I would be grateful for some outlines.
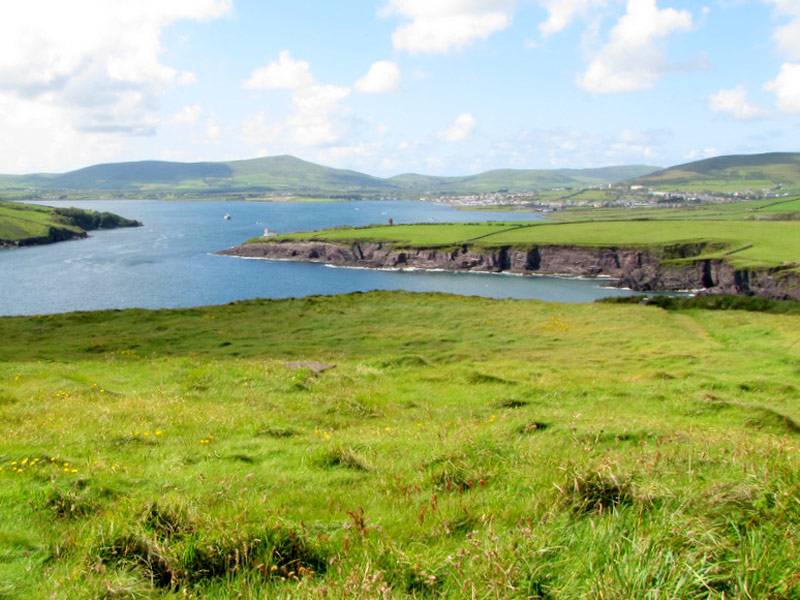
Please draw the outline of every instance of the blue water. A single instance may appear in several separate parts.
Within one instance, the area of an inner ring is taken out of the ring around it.
[[[277,298],[374,290],[434,291],[499,298],[528,298],[564,302],[588,302],[604,296],[631,294],[627,291],[602,287],[603,281],[490,274],[431,272],[400,272],[328,267],[324,265],[222,257],[212,254],[262,234],[265,228],[282,232],[311,230],[339,225],[362,225],[387,222],[390,217],[396,223],[496,220],[535,220],[537,214],[472,213],[430,203],[414,202],[278,203],[242,202],[164,202],[145,200],[103,200],[99,201],[50,201],[45,204],[109,211],[143,222],[145,227],[92,232],[89,239],[0,252],[0,315],[42,314],[80,310],[139,307],[144,308],[185,307],[223,303],[256,297]],[[227,212],[231,220],[222,219]]]

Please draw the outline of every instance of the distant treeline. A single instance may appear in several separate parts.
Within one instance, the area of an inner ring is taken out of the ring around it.
[[[85,230],[107,229],[121,227],[133,227],[142,225],[140,222],[107,212],[88,211],[75,208],[56,208],[52,211],[57,215],[59,215],[65,224],[79,227]]]

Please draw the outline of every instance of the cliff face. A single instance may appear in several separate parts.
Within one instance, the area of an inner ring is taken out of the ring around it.
[[[219,254],[256,258],[318,262],[344,266],[405,269],[435,269],[457,271],[500,272],[578,276],[606,276],[616,279],[616,285],[642,291],[671,290],[705,290],[710,293],[753,295],[774,299],[800,299],[800,277],[784,269],[758,270],[738,270],[721,260],[695,260],[675,265],[664,261],[670,258],[688,258],[701,252],[702,246],[687,245],[668,247],[658,253],[638,248],[610,247],[586,247],[563,245],[532,246],[527,248],[501,247],[486,249],[464,245],[454,249],[396,248],[388,244],[367,242],[348,245],[325,242],[295,242],[277,241],[241,245]]]

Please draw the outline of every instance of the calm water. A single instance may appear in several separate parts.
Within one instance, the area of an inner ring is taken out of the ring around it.
[[[632,292],[601,287],[602,281],[504,275],[433,272],[397,272],[329,267],[325,265],[254,260],[218,256],[211,254],[262,234],[265,227],[282,232],[309,230],[338,225],[361,225],[386,222],[391,216],[395,223],[494,220],[532,220],[538,218],[536,214],[471,213],[429,203],[406,202],[298,203],[111,201],[46,202],[51,205],[80,207],[112,212],[142,221],[145,227],[93,232],[90,239],[0,252],[0,315],[39,314],[80,310],[139,307],[144,308],[184,307],[222,303],[257,297],[278,298],[375,290],[435,291],[500,298],[531,298],[563,302],[588,302],[603,296],[628,294]],[[231,220],[222,219],[227,212]]]

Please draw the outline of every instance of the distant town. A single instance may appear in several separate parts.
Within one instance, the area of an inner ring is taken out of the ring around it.
[[[552,212],[574,208],[677,208],[692,205],[728,203],[737,201],[786,197],[790,195],[779,185],[771,189],[737,191],[728,193],[716,192],[705,192],[665,191],[641,185],[603,185],[578,188],[556,187],[536,192],[500,192],[473,194],[445,194],[420,196],[420,200],[467,208],[481,208],[504,207],[512,209]]]

